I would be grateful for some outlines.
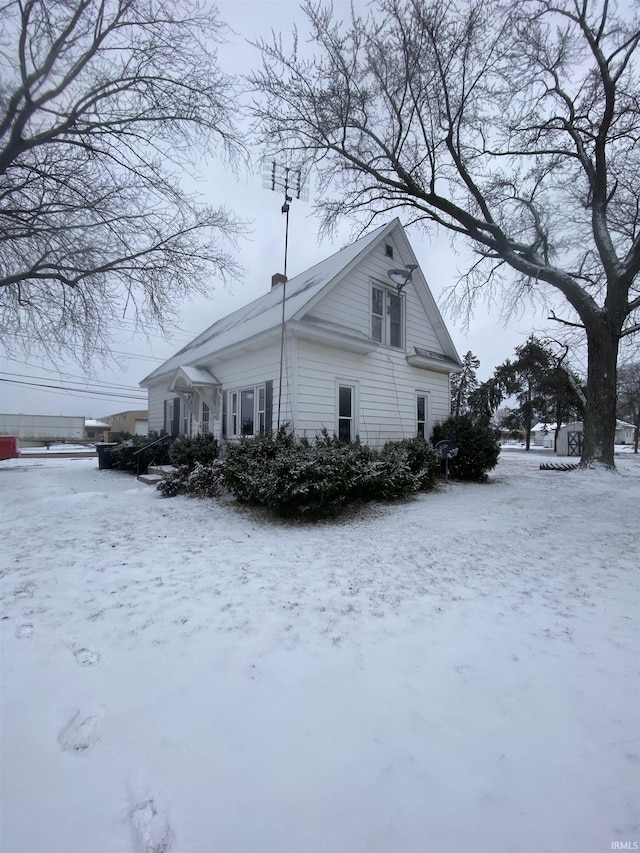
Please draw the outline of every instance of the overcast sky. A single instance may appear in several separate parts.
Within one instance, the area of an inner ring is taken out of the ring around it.
[[[11,413],[80,415],[97,418],[130,409],[146,409],[146,394],[138,387],[140,380],[197,334],[222,317],[268,291],[272,274],[283,270],[285,217],[281,214],[282,197],[263,188],[260,173],[234,175],[225,165],[211,161],[202,167],[198,187],[206,203],[225,206],[250,223],[251,234],[238,246],[238,259],[247,272],[245,278],[227,287],[212,279],[209,297],[180,305],[179,324],[170,339],[134,335],[126,318],[113,350],[120,363],[105,367],[99,363],[87,365],[85,370],[73,363],[50,364],[34,359],[0,358],[0,412]],[[259,63],[259,52],[246,42],[268,35],[271,29],[289,36],[294,22],[304,29],[304,19],[295,0],[228,0],[217,3],[221,16],[235,32],[219,50],[220,66],[229,73],[243,74]],[[497,364],[512,356],[514,347],[522,343],[533,330],[545,327],[546,311],[529,309],[505,328],[500,319],[499,306],[478,305],[466,331],[461,320],[443,312],[460,357],[470,349],[481,360],[480,379],[488,378]],[[309,184],[309,202],[293,201],[290,216],[288,275],[294,276],[344,246],[352,238],[351,225],[343,226],[333,241],[319,241],[317,220],[313,212],[314,187],[312,175]],[[468,256],[462,242],[453,250],[446,235],[434,239],[417,230],[408,230],[408,236],[429,285],[442,310],[442,292],[455,282]],[[348,3],[335,2],[334,7],[348,15]]]

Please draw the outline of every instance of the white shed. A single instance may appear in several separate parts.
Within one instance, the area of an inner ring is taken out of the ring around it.
[[[573,422],[568,424],[563,425],[558,432],[556,448],[556,452],[558,456],[575,456],[580,457],[582,453],[583,433],[583,422]]]
[[[561,427],[558,433],[557,450],[557,455],[562,456],[581,456],[582,450],[583,422],[574,422]],[[635,426],[617,419],[616,423],[615,444],[633,444],[635,435]]]

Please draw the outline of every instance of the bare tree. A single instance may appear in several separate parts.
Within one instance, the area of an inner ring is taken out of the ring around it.
[[[213,146],[231,156],[238,150],[233,120],[233,83],[216,67],[215,44],[224,28],[213,8],[186,0],[11,0],[0,5],[3,27],[0,39],[0,334],[6,349],[43,349],[54,356],[62,351],[81,358],[95,352],[108,353],[111,328],[126,312],[140,328],[166,327],[173,303],[193,291],[205,292],[212,274],[224,277],[238,271],[230,251],[242,227],[226,210],[203,206],[181,188],[184,170]]]
[[[257,95],[254,112],[266,138],[285,149],[303,152],[318,165],[325,227],[331,227],[340,216],[353,216],[365,227],[376,217],[403,208],[411,222],[440,227],[468,241],[478,258],[454,292],[469,304],[480,295],[503,293],[507,305],[517,310],[527,296],[560,301],[568,311],[558,321],[583,327],[588,344],[588,377],[582,465],[598,461],[614,467],[616,363],[620,339],[638,330],[640,247],[640,110],[638,70],[639,25],[637,11],[605,0],[378,0],[375,12],[342,25],[328,8],[306,2],[316,55],[306,58],[299,53],[297,38],[288,52],[279,38],[261,44],[263,66],[250,77]]]

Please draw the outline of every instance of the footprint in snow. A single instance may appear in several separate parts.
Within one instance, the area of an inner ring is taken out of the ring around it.
[[[136,849],[141,853],[168,853],[172,846],[173,834],[170,826],[165,816],[159,812],[153,799],[150,798],[137,803],[130,812],[130,819],[136,842]]]
[[[29,623],[18,625],[15,632],[15,637],[18,639],[26,639],[30,638],[33,634],[34,628],[33,624]]]
[[[74,656],[78,665],[85,667],[92,667],[97,665],[100,661],[100,656],[96,651],[83,647],[78,647],[73,649]]]
[[[83,754],[100,742],[99,723],[99,715],[91,715],[85,716],[79,709],[61,730],[58,736],[58,741],[63,750],[75,754]]]

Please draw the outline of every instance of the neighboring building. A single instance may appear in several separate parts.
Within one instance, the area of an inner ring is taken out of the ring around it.
[[[284,423],[299,436],[315,436],[323,427],[348,441],[358,436],[365,443],[379,447],[387,441],[422,434],[429,439],[433,424],[448,417],[450,410],[449,376],[460,369],[460,359],[399,220],[395,219],[285,283],[281,275],[273,276],[271,292],[217,322],[140,382],[149,389],[149,428],[175,434],[209,432],[232,439],[271,431]],[[407,282],[400,290],[393,281]],[[388,274],[395,267],[394,281]]]
[[[119,433],[126,433],[132,435],[139,435],[144,436],[148,435],[148,410],[139,410],[137,411],[127,411],[103,417],[99,419],[109,425],[112,434]]]
[[[635,433],[636,429],[635,425],[617,419],[616,424],[615,444],[634,444],[635,440]]]
[[[556,447],[556,454],[559,456],[581,456],[582,452],[583,434],[583,422],[573,422],[561,426],[558,432]]]
[[[102,420],[90,419],[85,419],[84,428],[84,438],[91,442],[108,442],[109,440],[110,425]]]
[[[531,430],[531,442],[533,446],[540,447],[547,449],[554,449],[555,435],[556,430],[554,424],[539,422]]]
[[[84,437],[85,418],[81,416],[62,416],[15,414],[0,414],[0,435],[17,437],[23,447],[46,445],[56,442],[74,441],[81,442]]]
[[[581,456],[582,452],[583,432],[583,422],[574,422],[562,426],[558,432],[558,437],[556,451],[557,455],[562,456]],[[615,444],[633,444],[635,436],[635,429],[634,425],[616,419]]]

